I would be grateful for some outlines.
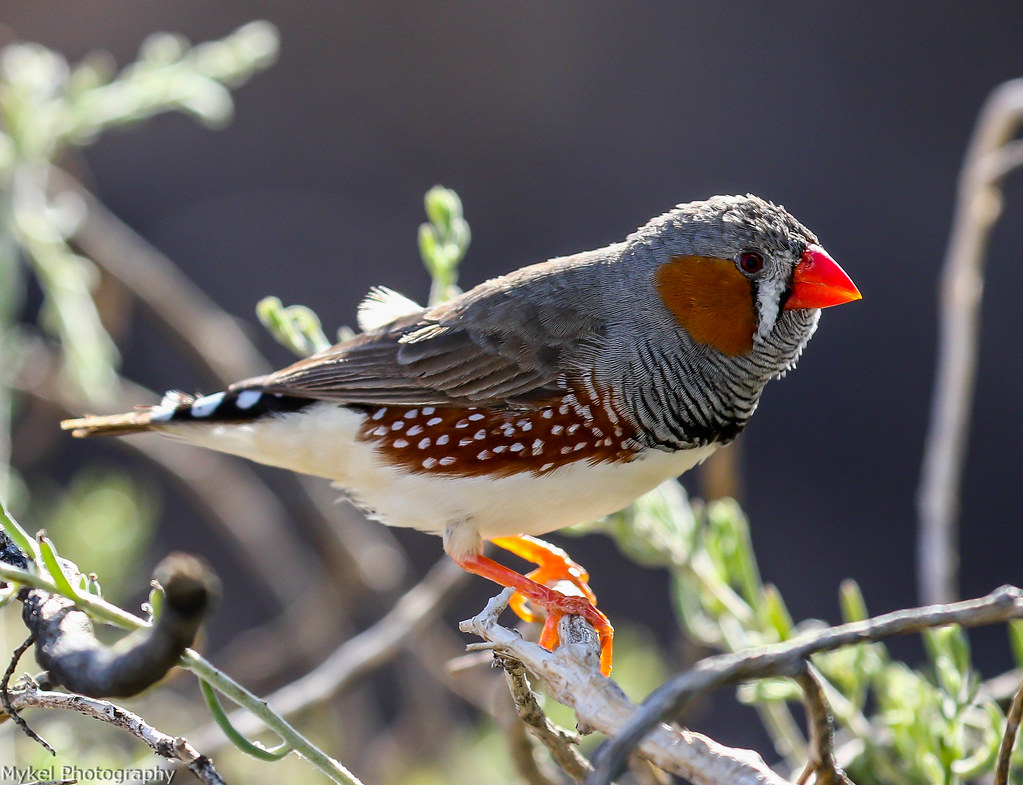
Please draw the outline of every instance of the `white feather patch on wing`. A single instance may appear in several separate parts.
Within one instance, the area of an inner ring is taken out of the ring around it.
[[[409,298],[384,286],[375,286],[369,292],[357,308],[357,323],[361,331],[370,331],[386,325],[401,317],[422,311],[424,307]]]

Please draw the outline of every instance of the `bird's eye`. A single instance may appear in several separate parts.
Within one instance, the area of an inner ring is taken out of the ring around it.
[[[740,266],[744,272],[751,274],[758,272],[764,267],[764,261],[762,256],[755,252],[745,252],[741,254],[739,261]]]

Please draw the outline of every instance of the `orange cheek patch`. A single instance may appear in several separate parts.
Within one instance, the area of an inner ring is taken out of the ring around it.
[[[756,322],[751,284],[736,268],[732,261],[713,257],[695,256],[676,256],[657,271],[655,283],[657,292],[680,326],[684,328],[695,341],[712,347],[728,357],[752,351]]]

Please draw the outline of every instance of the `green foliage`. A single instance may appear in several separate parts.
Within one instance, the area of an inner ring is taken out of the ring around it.
[[[928,662],[917,670],[892,659],[883,644],[863,644],[813,656],[825,680],[825,691],[841,731],[838,741],[852,741],[858,750],[847,769],[858,785],[923,785],[935,783],[954,785],[991,774],[1006,719],[1001,709],[981,688],[979,677],[972,666],[968,639],[959,627],[945,627],[924,634]],[[672,575],[674,599],[680,621],[689,634],[706,646],[727,651],[781,641],[823,624],[809,621],[795,626],[777,589],[762,583],[751,546],[748,521],[732,499],[691,505],[678,482],[670,481],[646,495],[625,511],[582,529],[608,532],[624,552],[644,564],[666,567]],[[795,725],[785,705],[802,699],[796,682],[783,679],[764,679],[739,686],[739,699],[757,707],[778,748],[791,750],[790,764],[797,770],[801,745],[790,736]],[[840,586],[840,604],[845,622],[867,619],[867,608],[858,586],[848,579]],[[1016,623],[1011,636],[1018,659],[1023,648],[1023,633]],[[1015,753],[1014,761],[1023,763],[1023,753]]]
[[[104,590],[112,598],[123,598],[138,588],[129,583],[138,576],[154,532],[158,506],[153,493],[137,480],[118,472],[86,469],[74,477],[64,493],[59,494],[47,517],[47,530],[61,545],[62,552],[86,571],[101,570]]]
[[[425,210],[429,221],[420,225],[418,237],[420,253],[432,281],[429,301],[431,305],[444,301],[460,293],[456,285],[458,267],[467,252],[471,237],[469,226],[463,216],[461,200],[454,191],[438,185],[429,190],[424,199]]]
[[[279,298],[269,295],[258,302],[256,309],[257,316],[261,323],[277,341],[301,357],[306,357],[329,348],[330,344],[323,331],[319,317],[308,307],[301,305],[284,306]]]
[[[151,36],[142,46],[138,60],[116,74],[108,55],[98,52],[72,68],[61,55],[35,43],[13,43],[0,51],[0,276],[0,353],[6,354],[25,288],[18,258],[24,258],[45,294],[39,324],[62,345],[66,380],[86,402],[99,403],[110,398],[116,381],[117,350],[102,324],[90,291],[98,279],[92,262],[72,250],[69,243],[83,218],[83,204],[67,194],[51,194],[52,167],[67,150],[87,145],[108,129],[125,127],[167,111],[181,111],[212,127],[222,127],[232,116],[232,102],[228,90],[275,61],[278,35],[270,23],[252,22],[219,41],[192,46],[182,37],[162,33]]]

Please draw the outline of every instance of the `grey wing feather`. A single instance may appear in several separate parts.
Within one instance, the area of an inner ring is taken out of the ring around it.
[[[524,405],[564,393],[560,383],[578,361],[580,348],[599,340],[602,327],[596,315],[566,305],[563,298],[549,297],[547,302],[537,302],[520,290],[511,293],[508,279],[496,279],[442,306],[405,316],[374,331],[363,334],[270,375],[244,383],[244,387],[308,398],[374,405]]]

